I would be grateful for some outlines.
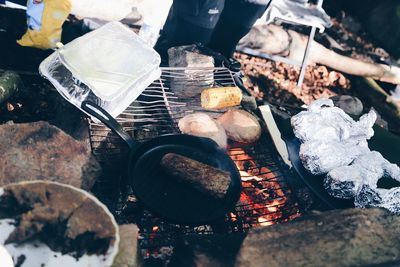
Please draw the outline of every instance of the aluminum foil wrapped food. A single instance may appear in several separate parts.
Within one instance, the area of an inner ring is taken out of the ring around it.
[[[373,110],[362,116],[359,121],[355,121],[341,109],[334,106],[333,101],[329,99],[321,99],[313,102],[306,111],[301,112],[295,116],[292,117],[291,122],[295,136],[303,142],[300,151],[300,157],[305,168],[312,173],[317,175],[326,173],[338,167],[348,165],[359,155],[368,150],[366,140],[373,136],[373,131],[372,127],[376,119],[376,114]]]
[[[367,185],[363,185],[361,189],[355,198],[354,202],[356,207],[362,208],[379,207],[384,208],[395,214],[400,214],[400,188],[396,187],[391,189],[372,188]]]
[[[365,151],[365,146],[363,142],[361,146],[361,144],[357,143],[342,141],[344,142],[335,141],[329,142],[317,140],[313,141],[308,141],[304,143],[300,146],[300,158],[304,166],[307,170],[313,174],[318,175],[324,174],[338,167],[348,165],[353,162],[354,159]]]
[[[324,180],[324,186],[330,195],[339,198],[349,199],[354,198],[356,207],[382,207],[400,215],[400,188],[384,189],[378,187],[378,180],[384,177],[390,177],[400,182],[400,168],[396,165],[389,162],[378,152],[369,150],[367,140],[374,135],[372,127],[376,119],[376,114],[373,110],[363,116],[356,122],[342,110],[333,106],[333,102],[328,99],[320,99],[312,103],[306,111],[301,112],[292,118],[291,122],[296,136],[302,143],[300,150],[300,158],[305,168],[313,174],[327,174]]]
[[[370,139],[374,133],[372,127],[376,120],[376,114],[373,110],[362,116],[359,121],[355,121],[341,109],[334,106],[333,100],[323,98],[315,101],[309,106],[307,111],[304,111],[292,117],[291,122],[296,137],[303,142],[314,140],[329,141],[341,141],[348,140],[355,142]]]
[[[379,152],[373,151],[369,151],[357,157],[351,165],[347,166],[342,166],[334,169],[328,173],[324,181],[324,186],[331,195],[341,198],[350,198],[355,197],[359,194],[362,194],[362,189],[364,185],[367,185],[369,189],[373,190],[379,194],[386,193],[387,190],[383,189],[378,189],[377,184],[379,179],[386,176],[390,177],[400,182],[400,169],[397,165],[389,163]],[[362,196],[360,196],[357,201],[359,205],[370,205],[360,203],[364,201]],[[400,205],[400,198],[399,203]]]

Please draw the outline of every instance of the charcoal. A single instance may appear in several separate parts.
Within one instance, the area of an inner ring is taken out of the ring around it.
[[[393,215],[383,209],[373,208],[371,209],[356,209],[336,210],[302,217],[289,222],[251,230],[243,242],[236,261],[236,267],[245,267],[250,266],[255,267],[262,266],[274,267],[289,266],[293,267],[316,266],[334,267],[345,266],[362,266],[377,265],[389,262],[400,261],[400,230],[398,226],[400,222],[400,216]]]
[[[96,178],[100,175],[101,171],[100,165],[91,154],[90,148],[83,143],[76,140],[62,131],[60,129],[45,122],[35,122],[33,123],[26,123],[0,126],[0,153],[2,156],[2,164],[0,164],[0,185],[22,181],[39,180],[49,180],[68,184],[88,190],[93,186]]]
[[[173,92],[179,96],[190,97],[200,96],[202,90],[212,86],[214,82],[213,73],[214,61],[212,57],[201,54],[195,45],[185,46],[173,47],[168,50],[169,62],[169,66],[174,68],[178,67],[187,68],[180,73],[179,72],[179,77],[171,77],[171,88]],[[197,68],[203,69],[201,72]],[[194,68],[191,71],[190,68]]]

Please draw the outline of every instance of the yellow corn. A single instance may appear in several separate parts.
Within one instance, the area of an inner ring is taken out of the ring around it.
[[[201,94],[201,104],[203,108],[208,109],[216,109],[236,106],[240,105],[242,98],[242,93],[239,87],[221,87],[219,88],[212,88],[204,89]]]

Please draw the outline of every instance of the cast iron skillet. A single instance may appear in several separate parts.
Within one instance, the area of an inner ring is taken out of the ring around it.
[[[135,142],[122,128],[120,124],[103,109],[94,103],[84,101],[81,106],[85,111],[102,122],[124,140],[131,150],[128,163],[128,182],[132,187],[137,198],[150,210],[159,216],[176,223],[195,225],[199,225],[216,221],[231,211],[239,199],[241,190],[241,180],[240,175],[233,161],[213,140],[189,135],[166,135],[160,136],[143,143]],[[231,182],[224,200],[219,200],[206,195],[186,185],[177,182],[162,171],[159,165],[161,158],[168,153],[175,153],[185,156],[226,171],[230,172]]]

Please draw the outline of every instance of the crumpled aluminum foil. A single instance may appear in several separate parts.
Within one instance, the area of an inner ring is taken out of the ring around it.
[[[378,180],[384,176],[388,176],[400,182],[400,168],[395,164],[388,162],[379,152],[373,151],[370,151],[358,156],[350,166],[342,166],[334,169],[328,173],[324,181],[324,186],[331,195],[341,198],[351,198],[360,193],[363,185],[367,185],[372,190],[374,190],[380,194],[383,193],[377,187]]]
[[[366,148],[358,143],[355,143],[343,141],[334,141],[330,142],[318,140],[313,140],[303,143],[300,147],[300,158],[302,162],[304,167],[313,174],[318,175],[324,174],[336,168],[341,166],[345,166],[350,164],[361,154],[365,152]]]
[[[369,113],[362,116],[359,121],[355,121],[340,108],[335,107],[332,100],[323,98],[315,101],[309,106],[307,111],[304,111],[292,117],[291,124],[294,130],[295,136],[303,142],[314,140],[329,141],[337,141],[350,140],[354,142],[370,139],[374,133],[372,127],[375,122],[377,117],[375,112],[371,110]]]
[[[359,121],[355,121],[342,110],[333,106],[333,102],[328,99],[320,99],[312,103],[307,110],[300,113],[293,117],[291,121],[296,137],[303,142],[300,148],[300,158],[305,168],[313,174],[327,174],[324,180],[324,186],[328,193],[334,197],[347,199],[354,198],[356,207],[383,207],[392,212],[400,214],[400,188],[384,189],[377,187],[378,180],[386,175],[400,182],[400,168],[396,165],[389,162],[378,152],[369,150],[367,140],[374,135],[372,127],[376,119],[376,114],[373,110],[362,116]]]
[[[384,208],[395,214],[400,214],[400,187],[396,187],[391,189],[378,189],[380,188],[372,189],[367,185],[363,185],[361,189],[355,198],[355,206],[361,208],[379,207]]]

